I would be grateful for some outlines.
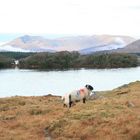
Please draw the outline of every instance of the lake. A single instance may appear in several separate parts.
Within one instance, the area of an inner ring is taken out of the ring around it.
[[[12,69],[8,69],[0,70],[0,97],[6,97],[18,95],[23,96],[35,96],[51,94],[56,95],[63,95],[63,94],[75,89],[79,89],[86,85],[87,84],[91,84],[94,88],[95,91],[110,90],[122,85],[125,84],[138,80],[140,80],[140,67],[135,67],[137,68],[130,68],[108,69],[82,69],[78,70],[56,71],[40,71],[34,70]]]

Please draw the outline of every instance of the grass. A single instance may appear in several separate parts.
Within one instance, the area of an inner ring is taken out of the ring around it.
[[[64,108],[60,97],[51,96],[29,97],[23,97],[17,96],[9,98],[0,98],[0,139],[5,140],[31,140],[29,139],[38,140],[44,140],[47,138],[51,138],[57,140],[112,140],[140,140],[140,82],[137,81],[128,85],[123,86],[118,88],[111,91],[106,91],[99,93],[102,97],[95,100],[88,100],[85,105],[81,102],[78,103],[70,109]],[[135,105],[132,107],[127,105],[128,102],[131,102]]]

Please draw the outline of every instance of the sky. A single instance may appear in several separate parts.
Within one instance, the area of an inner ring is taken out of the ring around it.
[[[21,35],[27,34],[32,35],[43,35],[46,37],[50,38],[62,36],[81,35],[95,35],[95,34],[99,35],[103,34],[118,35],[125,35],[140,38],[140,0],[0,0],[0,41],[6,41],[17,37]]]

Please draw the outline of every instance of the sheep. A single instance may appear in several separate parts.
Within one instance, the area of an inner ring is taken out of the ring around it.
[[[88,98],[89,98],[91,93],[92,93],[93,87],[90,85],[86,85],[85,87],[79,90],[75,90],[69,93],[65,94],[62,98],[64,104],[63,105],[64,107],[68,107],[69,108],[73,105],[78,101],[83,100],[83,103],[85,103]]]

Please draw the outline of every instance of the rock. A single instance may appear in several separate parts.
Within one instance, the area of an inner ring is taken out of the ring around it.
[[[128,101],[125,103],[127,107],[135,107],[134,103],[130,102],[132,101]]]
[[[127,94],[131,91],[128,89],[122,89],[124,90],[120,90],[116,91],[117,96],[118,95]]]
[[[91,94],[89,99],[92,100],[94,100],[100,97],[98,96],[97,95],[95,92]]]

